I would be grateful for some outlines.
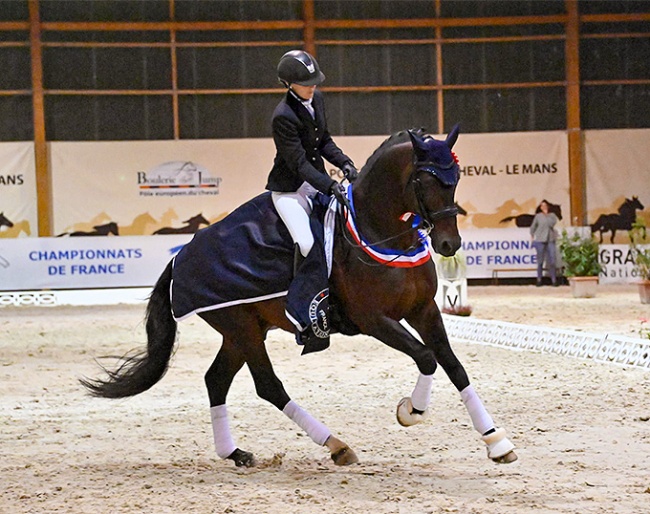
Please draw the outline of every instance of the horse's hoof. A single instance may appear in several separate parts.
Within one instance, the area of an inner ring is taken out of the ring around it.
[[[506,437],[506,431],[502,428],[497,428],[492,432],[481,437],[487,446],[487,453],[488,457],[495,462],[505,463],[514,462],[517,458],[513,451],[515,448],[514,444]]]
[[[398,403],[396,411],[396,417],[398,422],[401,426],[408,427],[425,421],[428,415],[428,409],[423,413],[413,413],[414,408],[410,397],[406,397],[401,399]]]
[[[495,462],[501,464],[506,464],[514,462],[519,459],[518,458],[518,457],[514,451],[510,451],[510,452],[500,457],[491,459]]]
[[[334,452],[330,455],[335,464],[339,466],[351,465],[360,462],[354,451],[347,446],[345,446]]]
[[[257,463],[255,458],[252,453],[243,451],[238,448],[226,459],[232,460],[237,467],[255,467]]]

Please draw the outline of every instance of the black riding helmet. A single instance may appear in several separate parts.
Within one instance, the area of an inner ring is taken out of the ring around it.
[[[280,60],[277,69],[278,78],[287,88],[289,84],[297,84],[303,86],[308,86],[317,85],[323,82],[325,75],[321,72],[318,64],[315,58],[308,53],[302,50],[293,50],[284,54]]]

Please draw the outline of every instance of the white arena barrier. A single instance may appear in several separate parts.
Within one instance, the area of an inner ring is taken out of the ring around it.
[[[600,334],[547,327],[526,325],[494,320],[484,320],[443,314],[446,330],[450,340],[495,346],[518,350],[525,350],[556,354],[602,362],[650,369],[650,339],[641,339],[612,334]]]

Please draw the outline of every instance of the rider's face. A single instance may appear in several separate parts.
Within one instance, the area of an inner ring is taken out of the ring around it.
[[[316,85],[310,86],[304,86],[296,84],[291,84],[291,89],[301,98],[305,100],[309,100],[313,98],[316,87]]]

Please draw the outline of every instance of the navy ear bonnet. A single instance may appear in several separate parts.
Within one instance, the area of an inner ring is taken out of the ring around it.
[[[459,126],[455,124],[445,141],[439,141],[428,135],[421,136],[412,130],[408,131],[414,150],[414,160],[415,172],[426,172],[431,174],[437,178],[444,186],[454,186],[458,183],[460,176],[460,170],[457,157],[451,150],[457,139],[459,130]]]

